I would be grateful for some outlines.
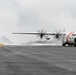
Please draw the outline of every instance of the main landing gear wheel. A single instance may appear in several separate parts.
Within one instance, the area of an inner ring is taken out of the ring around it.
[[[65,46],[66,44],[67,43],[63,43],[62,46]]]
[[[74,47],[76,47],[76,44],[74,44]]]

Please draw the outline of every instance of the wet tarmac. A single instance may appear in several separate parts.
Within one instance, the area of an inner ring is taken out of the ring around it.
[[[4,47],[0,47],[0,75],[76,75],[76,47],[60,47],[56,46],[58,47],[44,46],[37,46],[39,47],[35,46],[2,46]]]

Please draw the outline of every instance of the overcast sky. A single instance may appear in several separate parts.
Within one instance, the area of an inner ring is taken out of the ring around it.
[[[61,30],[65,29],[67,31],[76,31],[76,0],[0,0],[0,36],[4,35],[5,36],[11,40],[11,41],[16,42],[24,42],[36,39],[38,38],[36,36],[24,35],[15,35],[11,33],[13,32],[35,32],[41,29],[43,29],[48,32],[55,31],[57,28],[57,30]]]

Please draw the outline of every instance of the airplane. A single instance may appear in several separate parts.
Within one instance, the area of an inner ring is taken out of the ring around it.
[[[65,44],[70,45],[76,46],[76,33],[72,32],[45,32],[42,30],[38,32],[33,32],[21,33],[12,33],[15,34],[26,34],[35,35],[39,35],[39,36],[41,39],[46,36],[46,39],[49,40],[51,39],[48,37],[50,35],[55,36],[56,39],[61,39],[62,41],[62,46],[66,46],[67,45]]]

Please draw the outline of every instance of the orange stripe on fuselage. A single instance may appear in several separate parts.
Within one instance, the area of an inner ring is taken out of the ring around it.
[[[68,44],[68,40],[71,34],[72,36],[73,32],[72,32],[68,34],[66,38],[66,41]]]

